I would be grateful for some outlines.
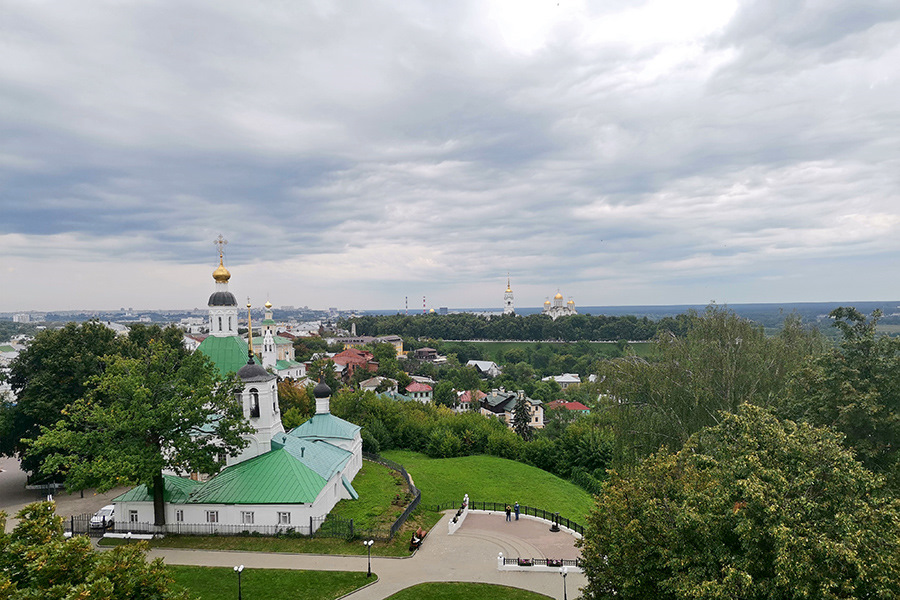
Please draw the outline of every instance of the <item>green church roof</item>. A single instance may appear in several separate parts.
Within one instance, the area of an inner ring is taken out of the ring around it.
[[[277,370],[282,370],[286,369],[299,367],[304,364],[296,361],[288,360],[277,360],[275,366]]]
[[[290,453],[293,457],[313,470],[327,481],[336,473],[341,471],[352,456],[351,452],[333,445],[326,441],[320,440],[300,439],[284,433],[279,433],[272,437],[272,449],[278,449],[283,448]]]
[[[326,484],[326,480],[298,460],[284,449],[278,449],[255,457],[227,468],[204,484],[192,492],[189,502],[193,504],[286,504],[313,503]]]
[[[329,413],[317,414],[290,432],[291,436],[299,438],[314,438],[319,439],[332,438],[352,440],[361,427],[348,422]]]
[[[203,353],[211,359],[222,377],[237,371],[248,362],[248,344],[244,340],[237,336],[218,337],[214,336],[209,336],[199,345],[198,350]],[[254,356],[255,364],[260,364],[259,360]]]
[[[164,500],[171,503],[182,504],[187,503],[191,491],[204,484],[187,478],[168,475],[163,475],[164,483]],[[152,494],[148,489],[146,485],[139,485],[113,499],[112,502],[152,502],[153,498]]]

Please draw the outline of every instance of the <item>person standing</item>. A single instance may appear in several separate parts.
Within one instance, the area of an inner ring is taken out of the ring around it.
[[[518,521],[519,520],[520,510],[520,506],[518,502],[516,501],[514,505],[515,516],[515,520]]]
[[[505,508],[506,517],[506,521],[509,522],[511,521],[511,507],[507,504]]]

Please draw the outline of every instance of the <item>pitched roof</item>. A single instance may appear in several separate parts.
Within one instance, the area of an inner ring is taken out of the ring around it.
[[[248,344],[238,336],[229,336],[225,337],[209,336],[198,346],[198,350],[206,355],[213,361],[220,375],[224,377],[229,373],[236,372],[248,362]],[[254,362],[260,364],[258,359],[254,356]]]
[[[406,387],[406,392],[428,392],[433,390],[429,385],[417,382],[413,382]]]
[[[188,502],[190,492],[203,484],[187,478],[168,475],[163,475],[164,483],[164,500],[171,503],[182,504]],[[153,502],[153,496],[146,485],[139,485],[113,499],[112,502]]]
[[[272,437],[272,450],[283,448],[291,454],[294,458],[313,470],[327,481],[336,473],[341,471],[352,456],[350,451],[340,448],[323,440],[300,439],[284,433],[279,433]]]
[[[546,405],[546,409],[566,409],[572,411],[590,411],[589,407],[577,401],[573,401],[567,402],[563,400],[554,400]]]
[[[242,504],[285,504],[312,503],[327,482],[323,477],[297,459],[283,447],[228,467],[200,487],[194,490],[190,498],[189,503]]]
[[[348,422],[329,413],[317,414],[288,433],[292,436],[299,438],[328,439],[328,438],[353,440],[361,427]]]

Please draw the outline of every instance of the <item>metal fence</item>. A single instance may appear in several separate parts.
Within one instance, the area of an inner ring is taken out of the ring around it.
[[[541,558],[503,557],[502,561],[504,565],[533,566],[560,567],[566,566],[569,567],[581,567],[581,559],[563,559]]]
[[[578,523],[566,517],[560,516],[558,512],[554,512],[543,509],[520,505],[520,514],[523,514],[532,516],[556,523],[560,526],[568,528],[584,536],[584,527]],[[507,503],[491,502],[477,502],[470,499],[469,506],[469,510],[481,510],[503,512],[507,505],[512,506]],[[435,511],[458,508],[459,501],[441,503],[435,506]]]
[[[354,525],[354,519],[346,519],[332,515],[318,518],[310,517],[308,524],[287,526],[275,525],[270,526],[214,523],[169,523],[161,526],[145,522],[137,522],[117,521],[97,527],[91,527],[91,514],[78,515],[69,517],[64,524],[65,530],[75,535],[100,536],[107,532],[120,533],[161,534],[207,536],[215,535],[224,536],[254,536],[287,537],[295,536],[350,539],[361,538],[388,541],[394,537],[421,501],[421,493],[414,485],[411,478],[403,466],[374,454],[364,453],[364,458],[399,472],[403,477],[413,498],[404,511],[390,527],[360,528]]]

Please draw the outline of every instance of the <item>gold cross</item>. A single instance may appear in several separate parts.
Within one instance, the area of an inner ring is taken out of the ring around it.
[[[224,253],[224,247],[228,242],[220,233],[217,238],[213,242],[215,246],[217,246],[220,258],[222,258]]]

